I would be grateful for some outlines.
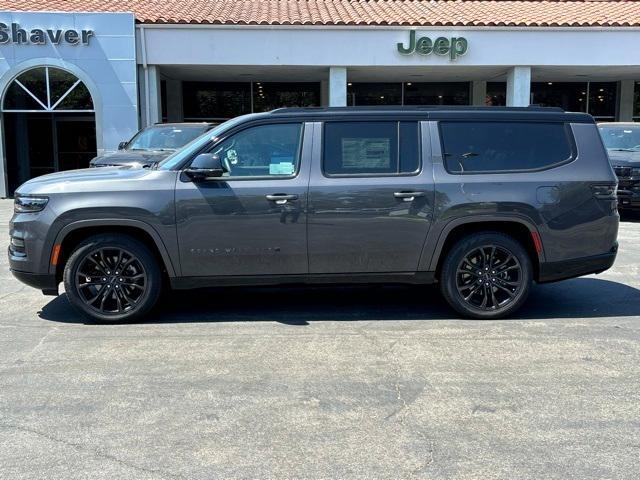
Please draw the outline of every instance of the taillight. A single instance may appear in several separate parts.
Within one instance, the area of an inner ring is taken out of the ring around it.
[[[599,199],[616,199],[617,191],[617,184],[596,184],[591,186],[591,188],[594,196]]]

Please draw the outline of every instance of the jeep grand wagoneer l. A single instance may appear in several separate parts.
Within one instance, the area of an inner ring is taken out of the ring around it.
[[[533,282],[548,282],[606,270],[614,263],[617,247],[616,179],[592,116],[546,108],[397,107],[393,108],[354,108],[284,109],[236,118],[216,127],[152,168],[112,167],[57,173],[30,180],[17,190],[10,228],[10,267],[17,278],[47,294],[56,294],[61,281],[72,304],[89,317],[102,321],[133,320],[149,313],[165,285],[177,289],[223,285],[361,282],[438,283],[447,302],[462,315],[477,318],[496,318],[511,314],[524,303]]]

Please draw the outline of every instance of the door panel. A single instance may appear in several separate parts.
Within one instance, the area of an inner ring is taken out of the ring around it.
[[[273,178],[219,178],[196,183],[189,181],[183,173],[177,181],[176,194],[176,207],[182,276],[274,275],[303,274],[308,273],[307,248],[307,200],[311,150],[312,128],[303,129],[298,172],[295,177]],[[259,156],[252,147],[251,160],[243,165],[243,153],[241,148],[233,147],[226,158],[233,162],[232,169],[256,170]],[[271,153],[272,173],[286,171],[282,164],[290,165],[291,159],[281,151],[275,151]]]
[[[427,130],[426,136],[420,132],[415,142],[422,141],[420,171],[415,175],[329,177],[324,174],[321,160],[322,152],[336,152],[319,141],[314,143],[314,156],[309,193],[309,271],[313,274],[336,273],[362,273],[413,272],[417,270],[422,248],[432,221],[433,211],[434,185],[430,157],[430,144]],[[376,140],[375,147],[366,151],[370,158],[389,149],[382,143]],[[342,147],[343,153],[362,147],[356,145],[358,140],[353,138],[347,138]],[[383,164],[378,156],[371,161],[372,165]],[[319,137],[322,126],[317,123],[316,129]],[[328,163],[336,165],[335,159],[328,159]],[[404,148],[400,144],[399,153]]]

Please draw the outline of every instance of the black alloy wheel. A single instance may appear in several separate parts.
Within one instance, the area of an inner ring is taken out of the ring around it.
[[[459,262],[456,273],[456,287],[465,302],[474,308],[489,311],[495,310],[505,307],[516,298],[523,285],[522,268],[517,258],[507,250],[495,244],[493,245],[484,245],[471,251]]]
[[[85,315],[93,320],[101,322],[116,322],[129,321],[140,318],[150,311],[157,301],[161,290],[162,276],[157,260],[147,247],[136,239],[122,234],[105,234],[91,237],[81,243],[73,252],[66,264],[64,272],[64,283],[66,292],[71,304]]]
[[[450,305],[465,317],[484,319],[502,318],[516,311],[525,301],[529,293],[533,279],[531,260],[527,251],[515,238],[500,232],[480,232],[465,237],[458,241],[447,253],[440,272],[440,285],[442,294]]]
[[[88,307],[94,309],[102,315],[121,314],[133,310],[143,297],[148,286],[147,275],[141,262],[134,254],[121,248],[111,247],[105,247],[88,252],[81,261],[75,275],[75,286],[81,298]]]

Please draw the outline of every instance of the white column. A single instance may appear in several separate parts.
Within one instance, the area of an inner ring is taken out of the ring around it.
[[[142,128],[162,121],[160,76],[158,67],[154,65],[148,65],[147,67],[139,66],[140,96],[140,122]]]
[[[477,106],[485,106],[487,91],[487,81],[472,81],[472,105]]]
[[[162,121],[161,94],[160,79],[159,68],[154,65],[149,65],[147,68],[149,90],[148,91],[149,97],[149,102],[148,106],[149,110],[149,124],[157,123]]]
[[[634,80],[623,80],[619,82],[618,107],[618,121],[629,122],[633,120],[633,106],[635,82]]]
[[[182,80],[168,79],[166,81],[166,88],[167,96],[166,94],[167,108],[167,122],[182,122],[184,117],[183,116],[182,87]]]
[[[347,71],[346,67],[330,67],[329,72],[329,106],[347,106]]]
[[[526,106],[530,105],[531,77],[531,67],[525,66],[512,67],[508,72],[507,79],[506,106]]]

